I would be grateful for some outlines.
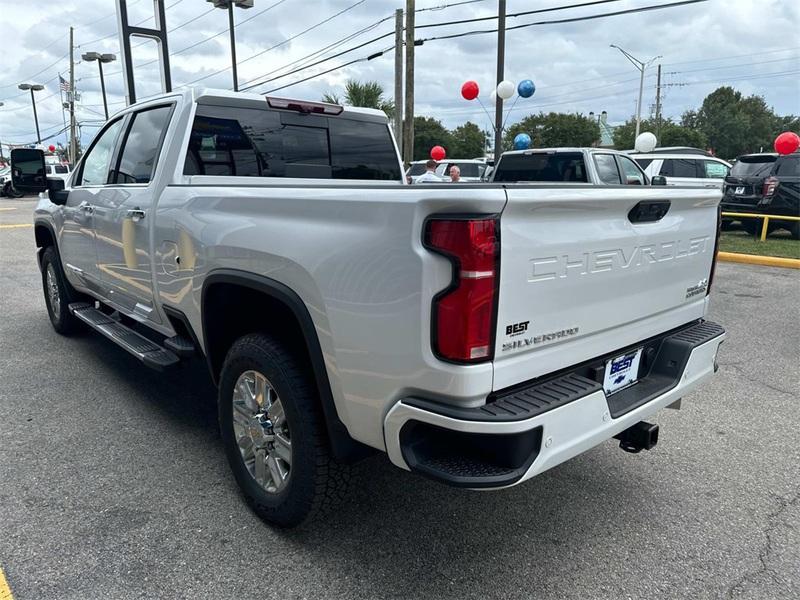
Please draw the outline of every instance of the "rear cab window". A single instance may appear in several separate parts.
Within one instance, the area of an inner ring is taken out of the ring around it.
[[[201,175],[366,180],[401,180],[400,166],[387,124],[347,118],[346,115],[328,117],[268,109],[227,107],[199,105],[191,132],[184,169],[184,175]]]
[[[578,152],[549,153],[543,152],[535,153],[504,155],[496,166],[493,177],[494,182],[587,182],[586,169],[582,153]]]

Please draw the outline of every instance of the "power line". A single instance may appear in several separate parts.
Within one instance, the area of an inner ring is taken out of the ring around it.
[[[560,24],[577,22],[624,15],[663,9],[674,8],[709,1],[707,0],[684,0],[668,4],[658,5],[653,5],[642,7],[592,15],[535,22],[518,25],[505,28],[508,31],[543,25]],[[497,33],[497,29],[490,29],[486,30],[476,30],[422,39],[417,41],[422,43],[430,41],[449,39],[493,33]],[[613,1],[611,0],[598,0],[602,2]]]
[[[264,50],[250,56],[238,62],[237,65],[242,64],[288,43],[293,40],[325,24],[347,12],[363,4],[367,0],[359,0],[336,13],[298,33],[289,37],[282,41]],[[183,86],[187,86],[209,78],[213,76],[224,72],[232,67],[226,67],[188,82]]]
[[[541,25],[588,20],[620,15],[674,7],[704,2],[708,0],[685,0],[669,4],[643,7],[595,15],[529,23],[507,28],[509,30]],[[309,68],[347,53],[394,34],[388,33],[372,39],[355,47],[341,52],[328,58],[304,67]],[[492,30],[472,31],[418,40],[418,42],[432,41],[485,33],[497,32],[497,28]],[[243,89],[249,89],[296,73],[299,69],[288,73],[250,85]],[[330,69],[313,76],[305,78],[293,83],[273,89],[265,93],[270,93],[330,72],[336,69]],[[577,6],[583,6],[606,3],[619,0],[597,0],[593,3],[587,3],[576,5],[568,5],[560,9],[573,8]],[[368,59],[364,58],[348,62],[340,67],[344,67]],[[548,11],[557,10],[555,8],[539,9],[541,11]],[[446,24],[453,24],[458,22],[454,21]],[[464,20],[468,23],[473,20]],[[538,11],[525,11],[529,13]],[[489,18],[498,18],[494,16]],[[437,24],[441,26],[445,24]]]
[[[599,5],[622,1],[620,0],[594,0],[589,2],[539,9],[506,14],[506,18],[514,18],[534,14],[538,14],[563,10]],[[499,15],[491,15],[491,16],[471,18],[446,22],[417,25],[414,29],[421,29],[454,25],[459,24],[471,23],[497,19]]]

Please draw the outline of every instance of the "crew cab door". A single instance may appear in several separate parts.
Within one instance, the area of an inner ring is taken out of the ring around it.
[[[89,289],[99,294],[103,293],[100,272],[98,268],[95,238],[95,221],[94,212],[107,183],[117,149],[123,122],[122,118],[110,122],[98,134],[81,161],[80,169],[73,178],[66,203],[60,210],[62,218],[62,225],[59,232],[59,252],[66,275],[73,285]]]
[[[96,200],[94,212],[98,267],[107,299],[131,315],[158,322],[160,318],[153,307],[152,265],[149,238],[150,224],[154,216],[155,188],[153,178],[164,136],[174,105],[165,104],[147,107],[128,116],[108,185]]]

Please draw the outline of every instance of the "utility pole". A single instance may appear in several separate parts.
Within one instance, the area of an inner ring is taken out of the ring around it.
[[[77,161],[77,143],[76,134],[75,111],[75,107],[74,103],[75,97],[74,57],[74,28],[70,26],[70,79],[68,97],[70,121],[69,161],[74,167]]]
[[[394,73],[395,77],[394,96],[395,111],[394,118],[394,133],[397,145],[401,156],[403,156],[403,146],[402,142],[403,132],[403,99],[402,101],[403,90],[403,9],[397,9],[395,13],[395,58]]]
[[[406,79],[403,136],[403,161],[408,164],[413,160],[414,140],[414,73],[415,33],[415,0],[406,0],[406,32],[405,55],[405,81]]]
[[[505,29],[506,19],[506,0],[499,0],[498,13],[497,70],[497,78],[496,85],[504,80]],[[495,165],[499,159],[502,153],[503,100],[497,95],[495,110],[495,134],[494,155]]]
[[[657,140],[660,140],[661,111],[661,65],[659,62],[657,69],[657,82],[656,101],[655,114],[656,130],[655,134]]]
[[[229,28],[231,47],[232,73],[233,83],[233,90],[238,92],[238,79],[237,66],[236,51],[235,36],[234,13],[234,5],[232,2],[228,4]]]

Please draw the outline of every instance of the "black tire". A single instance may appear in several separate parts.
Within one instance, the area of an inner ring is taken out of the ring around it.
[[[235,478],[247,501],[257,515],[267,522],[282,527],[294,527],[332,508],[345,492],[349,478],[347,467],[338,463],[332,458],[323,415],[310,367],[292,353],[287,346],[269,335],[254,333],[240,338],[233,344],[226,357],[220,378],[218,407],[221,437],[227,457]],[[291,469],[284,488],[279,491],[268,491],[259,484],[246,465],[236,439],[233,424],[233,407],[234,387],[242,374],[248,371],[256,371],[264,376],[274,389],[281,402],[291,436]]]
[[[9,186],[9,190],[8,193],[10,197],[15,198],[20,198],[24,196],[24,192],[18,190],[12,186]]]
[[[83,300],[82,296],[67,281],[61,265],[59,257],[54,247],[50,246],[43,251],[41,263],[42,281],[46,307],[53,327],[59,334],[66,335],[72,334],[83,329],[83,323],[69,312],[68,304]],[[55,306],[49,291],[48,274],[51,269],[55,285],[58,292],[58,306]]]

